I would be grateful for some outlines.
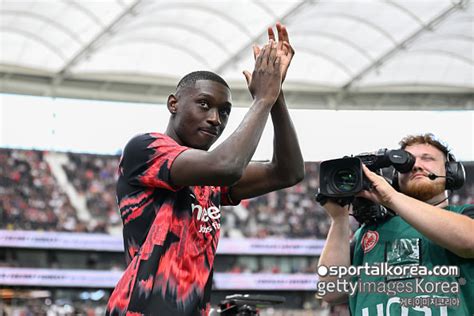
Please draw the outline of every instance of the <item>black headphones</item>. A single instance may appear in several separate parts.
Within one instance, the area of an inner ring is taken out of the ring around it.
[[[433,181],[437,177],[445,177],[446,179],[445,189],[451,191],[460,189],[464,185],[466,178],[465,169],[462,163],[457,161],[456,160],[453,154],[448,151],[443,153],[446,155],[445,171],[446,169],[446,176],[440,176],[434,175]],[[392,178],[392,186],[399,192],[398,177],[398,172],[394,169],[394,174]]]
[[[447,159],[445,164],[446,174],[446,190],[457,190],[461,188],[464,184],[466,179],[465,168],[461,162],[457,162],[453,154],[448,151],[446,155]]]

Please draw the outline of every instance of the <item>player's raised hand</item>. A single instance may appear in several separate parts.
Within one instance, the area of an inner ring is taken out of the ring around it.
[[[280,62],[281,58],[278,54],[277,44],[272,39],[270,42],[262,48],[256,58],[253,74],[251,74],[247,71],[243,71],[246,78],[249,90],[254,100],[265,100],[265,103],[270,102],[272,106],[279,94],[281,86],[281,67]]]
[[[289,36],[286,26],[278,22],[277,21],[276,27],[278,36],[277,49],[277,54],[280,58],[280,67],[282,78],[282,84],[285,79],[288,69],[295,52],[293,48],[290,43]],[[272,40],[275,41],[275,34],[272,27],[268,27],[267,31],[268,35],[268,41]],[[260,47],[254,44],[253,48],[254,58],[258,56],[260,51]]]

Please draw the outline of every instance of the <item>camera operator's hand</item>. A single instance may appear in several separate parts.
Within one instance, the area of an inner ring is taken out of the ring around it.
[[[392,208],[392,202],[394,197],[398,192],[381,176],[369,170],[363,163],[362,167],[365,175],[369,180],[371,184],[371,188],[368,190],[364,190],[357,194],[358,197],[362,197],[370,200],[375,203],[383,205],[388,208]]]
[[[349,205],[343,206],[342,206],[331,199],[328,199],[324,205],[323,207],[328,215],[333,219],[331,220],[338,220],[336,219],[347,217],[349,214]]]

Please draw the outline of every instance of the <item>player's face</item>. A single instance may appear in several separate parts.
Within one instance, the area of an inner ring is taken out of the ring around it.
[[[444,192],[445,184],[445,178],[437,178],[434,180],[429,179],[428,175],[432,173],[439,176],[446,176],[445,163],[445,157],[444,153],[432,145],[426,144],[414,144],[405,148],[405,150],[411,153],[416,159],[415,165],[409,173],[401,174],[399,176],[399,183],[401,192],[420,200],[427,201],[436,196]]]
[[[193,87],[189,87],[185,88],[177,94],[177,101],[176,105],[177,111],[175,117],[175,131],[183,144],[193,148],[208,150],[211,146],[221,135],[227,123],[231,108],[231,96],[230,89],[220,83],[208,80],[198,80]]]

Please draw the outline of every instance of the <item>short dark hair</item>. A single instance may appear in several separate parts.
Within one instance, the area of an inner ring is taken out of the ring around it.
[[[223,78],[216,74],[212,72],[208,71],[196,71],[188,74],[183,77],[178,83],[176,89],[177,90],[187,87],[192,86],[199,80],[208,80],[220,83],[230,89],[229,85],[226,82]]]
[[[408,145],[409,146],[416,144],[428,144],[440,150],[444,154],[447,159],[449,159],[448,155],[451,155],[450,150],[447,145],[443,142],[439,140],[431,133],[425,133],[427,134],[415,135],[409,135],[403,138],[399,143],[401,147],[401,149],[405,149]]]

